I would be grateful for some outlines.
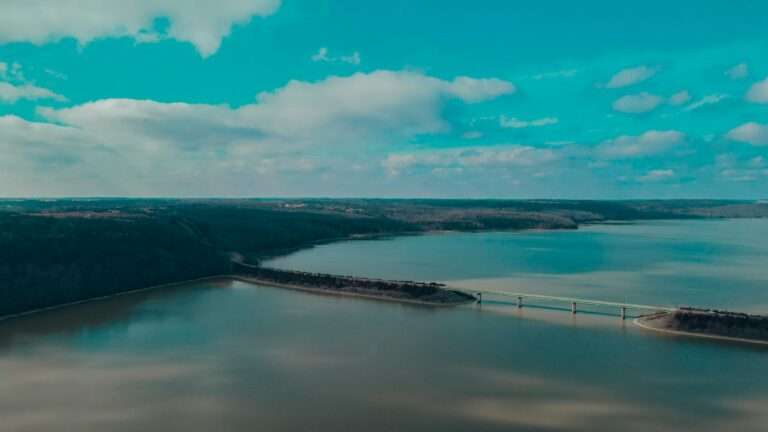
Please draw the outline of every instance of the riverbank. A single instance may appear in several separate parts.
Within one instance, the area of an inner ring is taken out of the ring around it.
[[[768,346],[768,339],[759,339],[729,336],[725,335],[687,330],[674,328],[673,315],[677,312],[667,313],[655,314],[637,317],[633,321],[634,324],[643,329],[653,332],[676,336],[701,338],[727,342],[739,343]]]
[[[463,301],[443,302],[413,299],[386,295],[386,291],[363,290],[359,291],[346,291],[294,284],[285,284],[263,279],[236,274],[225,274],[193,279],[141,288],[108,295],[95,297],[44,308],[40,308],[32,310],[0,317],[0,322],[12,319],[73,306],[154,290],[174,287],[206,281],[227,280],[236,280],[252,284],[324,294],[340,295],[370,299],[390,301],[425,306],[457,306],[474,302],[475,298],[467,298]]]
[[[273,249],[262,251],[254,256],[259,262],[289,255],[293,253],[319,246],[348,241],[369,240],[382,240],[393,239],[398,237],[415,236],[440,235],[447,235],[461,233],[484,233],[493,232],[526,233],[570,231],[578,230],[582,226],[633,224],[639,223],[636,221],[618,221],[606,220],[597,222],[587,222],[573,227],[563,228],[531,228],[486,230],[460,230],[438,229],[422,231],[405,231],[382,233],[355,234],[342,237],[324,239],[305,242],[299,245],[288,248]]]
[[[207,281],[229,279],[235,279],[230,275],[217,275],[157,285],[125,291],[103,296],[93,297],[81,300],[61,304],[43,308],[36,309],[14,314],[4,316],[0,316],[0,322],[11,319],[35,314],[83,304],[134,294],[157,289],[167,288],[200,282]]]
[[[318,246],[339,242],[357,240],[371,240],[393,238],[403,236],[414,236],[428,234],[431,232],[417,231],[396,231],[398,232],[378,233],[352,234],[347,236],[308,241],[292,247],[286,248],[270,249],[261,251],[254,257],[259,260],[266,260],[283,256],[306,249]]]
[[[316,287],[278,283],[266,280],[250,277],[238,275],[232,275],[232,279],[252,284],[280,288],[295,290],[313,293],[344,296],[403,303],[415,305],[436,307],[449,307],[470,304],[476,301],[475,299],[467,299],[463,302],[445,303],[434,302],[386,296],[370,292],[356,292],[327,289]]]
[[[260,282],[286,287],[298,287],[303,289],[390,299],[434,305],[453,305],[464,304],[476,300],[474,296],[464,293],[445,290],[442,284],[431,282],[375,279],[334,274],[314,273],[288,270],[251,265],[240,262],[233,262],[233,269],[235,274]]]

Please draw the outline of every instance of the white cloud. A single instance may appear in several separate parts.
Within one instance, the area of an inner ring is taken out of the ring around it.
[[[489,147],[470,147],[446,150],[435,150],[418,153],[397,153],[388,155],[381,163],[388,176],[396,176],[406,171],[420,168],[432,172],[438,169],[440,173],[453,172],[462,172],[469,168],[483,168],[487,167],[510,168],[531,168],[556,161],[560,157],[553,149],[542,149],[530,146],[516,145],[500,145]]]
[[[316,82],[293,81],[281,88],[258,95],[255,102],[238,108],[221,105],[173,103],[128,99],[105,99],[61,109],[39,108],[38,115],[52,123],[31,122],[8,116],[0,117],[0,195],[67,194],[66,190],[57,190],[58,184],[85,194],[220,194],[223,189],[245,193],[253,182],[271,179],[270,194],[281,194],[284,175],[331,178],[333,173],[351,172],[373,152],[410,141],[417,135],[449,132],[452,126],[443,116],[444,106],[451,100],[476,103],[508,92],[511,86],[500,81],[471,79],[443,80],[413,72],[376,71],[368,74],[360,73],[345,77],[332,77]],[[308,193],[317,186],[311,179],[304,189]],[[28,189],[9,188],[21,183]],[[48,169],[49,164],[57,164],[55,169]],[[215,182],[203,181],[215,177]]]
[[[47,89],[30,84],[23,84],[18,86],[4,82],[0,82],[0,101],[9,103],[13,103],[23,99],[30,100],[53,99],[59,101],[65,101],[66,98]]]
[[[683,111],[689,111],[697,109],[707,105],[711,105],[716,104],[730,97],[729,95],[723,94],[713,94],[704,97],[698,101],[691,104],[684,108]]]
[[[88,193],[88,183],[93,181],[88,163],[81,163],[99,151],[78,128],[35,122],[30,122],[13,115],[0,116],[0,168],[0,194],[6,196],[20,196],[58,194],[67,195],[66,188],[75,188],[84,193]]]
[[[193,44],[204,58],[211,55],[219,49],[222,39],[229,35],[233,25],[245,23],[255,16],[267,16],[278,10],[281,0],[219,0],[215,1],[159,0],[4,0],[0,17],[0,43],[17,42],[27,42],[41,44],[69,37],[75,38],[83,45],[95,40],[110,37],[130,37],[139,42],[145,42],[168,38]],[[162,31],[155,27],[156,19],[168,18],[168,28]]]
[[[676,175],[673,170],[669,169],[670,170],[652,170],[643,175],[638,178],[639,181],[644,182],[656,182],[672,178]]]
[[[311,58],[313,62],[331,61],[330,60],[328,56],[328,48],[326,47],[321,47],[318,52],[318,53],[313,55]]]
[[[654,67],[650,67],[643,65],[637,67],[625,69],[613,75],[606,85],[607,88],[622,88],[636,84],[646,80],[654,76],[661,68],[658,66]]]
[[[737,127],[727,133],[726,135],[729,139],[740,142],[745,142],[753,145],[760,146],[768,145],[768,125],[765,125],[754,122],[748,122]]]
[[[535,75],[534,74],[531,78],[535,80],[549,79],[556,78],[567,78],[575,76],[579,71],[575,69],[569,69],[567,70],[562,70],[555,72],[544,73]]]
[[[516,88],[514,84],[494,78],[484,79],[478,79],[462,76],[456,78],[447,85],[446,89],[449,94],[457,97],[467,103],[476,103],[495,98],[502,95],[512,94],[516,92]]]
[[[751,102],[758,103],[768,103],[768,76],[764,80],[756,82],[751,86],[746,95],[746,99]]]
[[[396,176],[400,174],[401,170],[408,168],[418,163],[419,161],[415,155],[411,154],[391,154],[381,162],[382,167],[384,168],[388,176]]]
[[[686,103],[691,100],[691,96],[687,90],[682,90],[665,99],[661,96],[644,92],[638,94],[628,95],[622,97],[614,101],[613,106],[614,110],[621,112],[633,114],[647,113],[655,109],[664,103],[674,106],[678,106]],[[697,102],[692,104],[683,110],[687,111],[698,108],[705,105],[718,103],[729,95],[710,95]]]
[[[39,87],[32,83],[27,81],[22,70],[22,66],[16,62],[9,64],[4,62],[0,62],[0,102],[10,103],[13,104],[20,100],[37,100],[50,99],[60,101],[66,101],[65,97],[45,88]]]
[[[691,100],[691,96],[687,90],[683,90],[677,93],[676,93],[669,97],[668,102],[671,105],[676,106],[684,104]]]
[[[311,142],[326,140],[338,144],[358,140],[390,139],[394,137],[408,138],[418,134],[429,134],[447,132],[450,125],[442,118],[442,109],[448,100],[455,99],[472,104],[515,92],[514,84],[496,79],[479,79],[460,77],[450,81],[438,79],[414,72],[377,71],[370,73],[359,73],[346,77],[331,76],[320,82],[291,81],[284,87],[271,92],[264,92],[257,96],[257,103],[240,108],[238,114],[271,135]]]
[[[756,180],[761,177],[768,177],[768,166],[764,157],[759,156],[744,160],[737,154],[733,153],[716,155],[715,164],[715,168],[719,176],[731,181],[747,182]]]
[[[478,79],[459,77],[451,81],[442,80],[413,72],[376,71],[368,74],[359,73],[346,77],[331,77],[316,83],[291,81],[285,87],[257,95],[257,104],[241,108],[242,114],[271,134],[285,136],[303,136],[312,140],[319,136],[333,140],[368,138],[373,134],[384,136],[412,136],[418,134],[440,133],[448,130],[448,125],[440,114],[447,99],[458,99],[466,103],[475,103],[491,99],[514,91],[514,84],[494,79]]]
[[[728,77],[734,80],[737,80],[745,78],[749,76],[749,71],[747,63],[741,63],[728,69],[725,73]]]
[[[361,60],[360,61],[360,56],[359,52],[355,51],[352,55],[348,56],[342,56],[340,57],[340,61],[351,64],[355,65],[359,65]]]
[[[660,96],[644,92],[639,94],[623,96],[615,101],[612,106],[616,111],[634,114],[645,113],[653,110],[664,102],[664,98]]]
[[[65,151],[84,147],[88,147],[89,140],[85,139],[81,130],[73,127],[37,122],[31,122],[14,115],[0,116],[0,128],[3,132],[0,136],[0,146],[3,156],[3,162],[10,156],[21,156],[30,154],[41,157],[45,156],[48,151],[53,151],[53,155],[59,155],[60,151]]]
[[[282,146],[311,145],[323,142],[337,146],[362,140],[382,141],[396,137],[408,139],[415,135],[447,132],[450,127],[442,117],[442,108],[448,99],[460,99],[467,103],[474,103],[507,93],[509,85],[464,77],[447,81],[412,72],[377,71],[368,74],[360,73],[345,77],[333,76],[318,82],[291,81],[284,87],[257,95],[256,103],[233,109],[229,107],[197,104],[167,103],[127,99],[108,99],[59,110],[43,109],[39,112],[48,119],[82,128],[92,133],[133,137],[137,135],[156,143],[160,142],[189,147],[254,140],[263,137],[279,139]]]
[[[637,136],[622,135],[614,139],[603,142],[597,148],[597,152],[598,156],[604,159],[621,159],[638,158],[657,155],[665,153],[675,146],[680,144],[684,141],[685,136],[682,132],[676,131],[663,131],[651,130]]]
[[[746,165],[751,168],[762,168],[767,166],[766,160],[763,156],[758,156],[751,159],[746,162]]]
[[[18,82],[22,83],[26,81],[26,80],[22,71],[22,67],[19,63],[15,62],[9,65],[9,64],[4,62],[0,62],[0,79],[12,82]]]
[[[359,52],[355,52],[349,56],[331,57],[328,56],[329,51],[327,47],[321,47],[316,55],[315,53],[311,58],[313,62],[338,62],[338,61],[354,65],[359,65],[361,60]]]
[[[463,134],[462,133],[462,138],[471,140],[473,139],[477,139],[483,137],[484,135],[482,132],[478,131],[470,131]]]
[[[526,121],[515,118],[514,117],[508,118],[502,115],[500,118],[500,126],[506,128],[518,128],[535,127],[539,127],[558,123],[559,119],[552,117],[548,117],[530,121]]]
[[[460,151],[454,156],[456,163],[466,166],[501,165],[524,167],[531,167],[554,161],[559,157],[557,153],[551,149],[542,149],[530,146],[515,145],[506,147],[496,148],[491,147],[485,148],[473,148]]]
[[[69,79],[66,75],[55,70],[48,68],[47,68],[43,71],[47,74],[58,79],[65,80]]]
[[[134,151],[150,154],[162,151],[187,150],[224,146],[239,142],[251,142],[265,135],[258,128],[249,124],[238,111],[225,106],[178,103],[163,103],[147,100],[121,99],[105,99],[68,108],[58,109],[42,108],[38,110],[39,114],[47,119],[82,130],[91,140],[102,143],[105,147],[120,148],[127,146]]]

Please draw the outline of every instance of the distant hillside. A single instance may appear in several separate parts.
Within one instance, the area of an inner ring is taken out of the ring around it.
[[[335,199],[274,200],[71,199],[67,200],[0,200],[0,316],[161,284],[230,273],[230,254],[236,252],[252,262],[268,251],[287,250],[309,243],[349,237],[446,230],[468,231],[534,229],[576,229],[579,224],[615,220],[717,217],[768,217],[768,204],[733,201],[686,200],[682,201],[478,200],[413,200]]]

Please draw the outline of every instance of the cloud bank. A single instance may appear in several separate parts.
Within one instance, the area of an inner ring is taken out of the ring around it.
[[[675,146],[682,143],[686,135],[678,131],[663,131],[651,130],[637,136],[623,135],[611,140],[604,141],[598,148],[598,155],[605,159],[619,159],[638,158],[663,154]]]
[[[30,100],[51,99],[59,101],[64,101],[67,99],[61,95],[54,93],[53,91],[30,84],[16,85],[4,82],[0,82],[0,102],[14,103],[22,99]]]
[[[350,170],[349,159],[393,143],[407,142],[420,135],[441,134],[451,130],[451,123],[442,115],[446,104],[452,101],[467,104],[478,103],[515,92],[515,85],[501,80],[460,77],[446,81],[415,72],[382,70],[343,77],[333,76],[317,82],[292,81],[283,87],[257,95],[254,103],[235,108],[225,105],[173,103],[131,99],[105,99],[60,109],[40,108],[37,114],[49,123],[27,121],[15,116],[0,116],[4,133],[0,138],[0,152],[12,156],[0,160],[0,181],[25,178],[24,172],[39,173],[28,183],[51,182],[50,176],[74,176],[92,170],[91,189],[129,182],[140,190],[143,181],[166,184],[170,191],[186,181],[189,188],[204,188],[204,177],[195,178],[197,172],[225,178],[251,179],[280,171],[309,171],[333,167]],[[57,170],[46,170],[44,166],[56,166]]]
[[[280,0],[218,0],[214,2],[177,0],[4,0],[0,17],[0,43],[25,42],[40,44],[70,37],[84,45],[94,40],[109,37],[129,37],[139,42],[150,42],[168,38],[191,43],[204,58],[217,52],[223,38],[229,35],[233,25],[247,23],[253,16],[267,16],[276,12],[280,5]],[[157,20],[168,19],[167,28],[159,28]]]

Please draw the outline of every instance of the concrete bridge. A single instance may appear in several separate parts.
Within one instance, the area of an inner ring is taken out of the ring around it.
[[[482,302],[483,296],[495,296],[512,298],[516,298],[518,308],[522,308],[524,299],[536,301],[553,302],[571,304],[571,313],[575,314],[577,311],[577,305],[585,305],[619,309],[621,318],[625,320],[627,311],[628,310],[647,312],[673,312],[677,308],[662,306],[656,306],[626,303],[586,299],[582,299],[543,295],[533,294],[479,290],[473,290],[445,287],[445,290],[470,294],[476,296],[478,305]]]

